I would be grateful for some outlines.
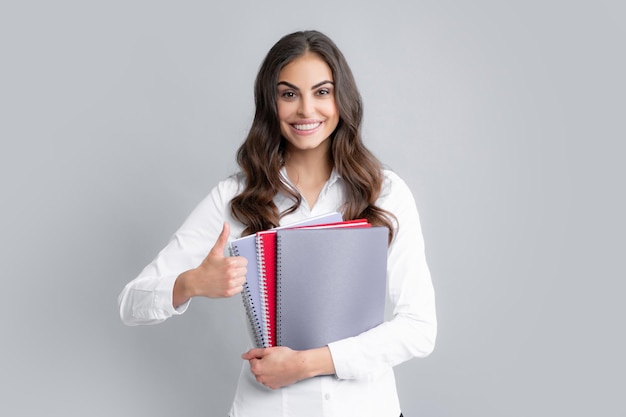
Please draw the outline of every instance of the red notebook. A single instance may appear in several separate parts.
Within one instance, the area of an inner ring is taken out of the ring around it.
[[[276,301],[277,297],[276,288],[277,277],[276,268],[276,229],[261,231],[256,233],[257,263],[262,307],[261,312],[263,323],[267,336],[268,347],[277,346],[277,314]],[[299,229],[349,228],[355,228],[372,227],[365,218],[346,221],[316,225],[293,227]]]
[[[261,312],[262,318],[267,336],[267,341],[268,347],[276,346],[276,248],[276,230],[267,230],[265,231],[257,232],[256,237],[257,254],[259,274],[260,291],[262,307]]]

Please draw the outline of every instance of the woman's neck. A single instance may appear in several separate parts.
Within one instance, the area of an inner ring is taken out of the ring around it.
[[[324,185],[330,177],[333,167],[329,149],[313,149],[304,151],[288,152],[285,162],[285,169],[290,180],[298,189],[306,200],[310,208],[313,207]]]

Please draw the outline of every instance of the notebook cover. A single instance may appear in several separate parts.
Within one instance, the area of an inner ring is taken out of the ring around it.
[[[263,322],[264,335],[267,347],[276,346],[276,230],[265,231],[257,232],[256,237],[258,271],[262,309],[261,311]]]
[[[354,219],[356,220],[351,220],[336,222],[314,225],[297,226],[297,228],[306,229],[313,229],[311,228],[320,229],[324,228],[351,227],[371,227],[367,219]]]
[[[357,335],[383,322],[386,288],[388,229],[384,227],[366,227],[362,228],[310,228],[277,230],[277,344],[299,350],[321,347],[338,340]]]

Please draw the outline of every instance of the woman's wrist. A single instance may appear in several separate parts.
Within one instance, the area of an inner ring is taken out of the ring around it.
[[[299,362],[301,366],[302,372],[305,378],[309,378],[322,375],[331,375],[335,373],[334,364],[328,347],[324,345],[324,347],[302,351],[297,352],[300,355]]]
[[[194,295],[192,290],[193,286],[189,284],[192,280],[193,270],[189,270],[180,274],[176,280],[174,284],[173,293],[173,306],[176,308],[181,305],[185,303]]]

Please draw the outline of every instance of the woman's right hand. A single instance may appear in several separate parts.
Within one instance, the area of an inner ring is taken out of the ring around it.
[[[223,229],[215,244],[201,264],[197,268],[189,270],[179,275],[175,283],[173,291],[173,304],[175,308],[188,301],[191,297],[198,296],[213,298],[222,298],[234,296],[242,291],[247,271],[247,259],[241,256],[227,257],[224,254],[230,232],[229,223],[224,223]]]

